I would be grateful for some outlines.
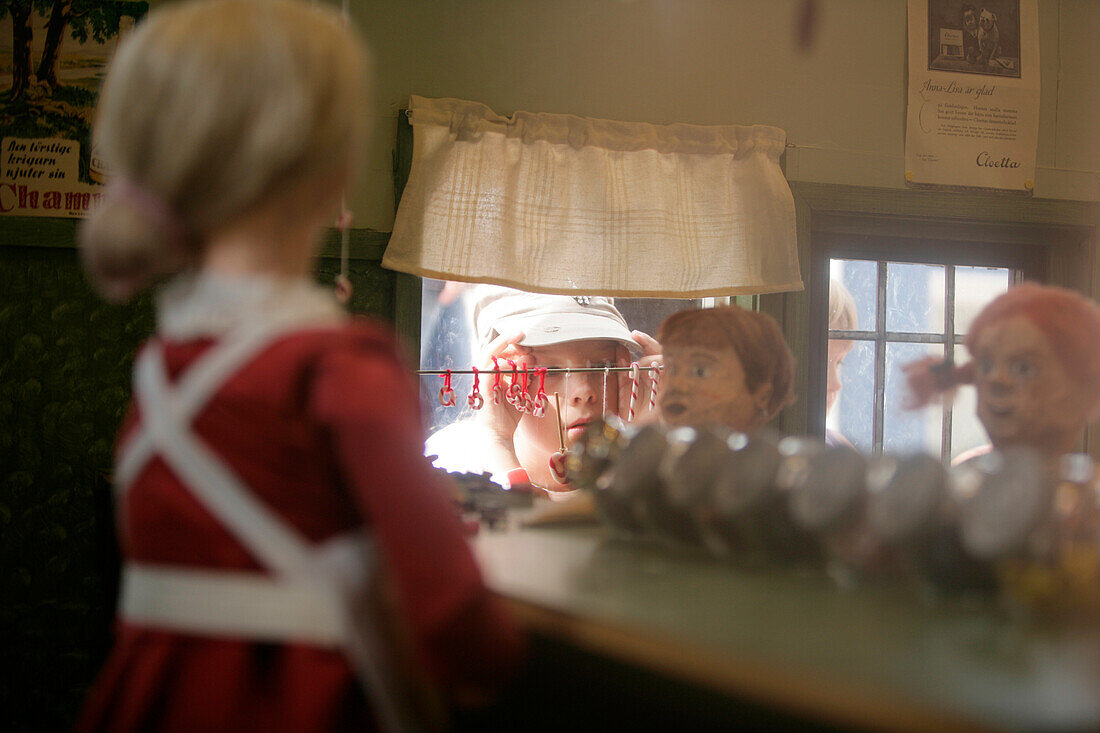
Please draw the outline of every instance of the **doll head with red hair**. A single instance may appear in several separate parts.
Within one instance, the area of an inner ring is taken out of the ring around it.
[[[1067,289],[1024,282],[993,300],[976,316],[965,341],[973,359],[961,368],[925,360],[906,366],[912,398],[909,406],[918,407],[928,403],[938,391],[946,391],[958,384],[971,383],[977,388],[978,415],[995,449],[1026,445],[1053,456],[1070,451],[1083,428],[1100,415],[1100,308],[1092,301]]]
[[[662,420],[670,426],[721,424],[738,431],[752,432],[774,418],[781,409],[793,401],[793,359],[778,324],[768,315],[734,306],[680,311],[666,318],[660,327],[658,337],[663,353],[664,365],[659,402]]]

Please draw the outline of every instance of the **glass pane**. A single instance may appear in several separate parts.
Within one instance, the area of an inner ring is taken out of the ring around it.
[[[701,305],[700,299],[660,299],[638,298],[614,298],[614,304],[623,316],[630,328],[641,331],[656,338],[659,326],[666,317],[678,311],[688,308],[695,308]]]
[[[902,409],[902,405],[908,393],[903,366],[927,356],[943,357],[943,346],[939,344],[897,343],[888,343],[885,364],[886,369],[883,442],[883,450],[887,453],[901,453],[924,452],[937,457],[941,456],[942,424],[942,405],[935,404],[921,410],[914,411]]]
[[[481,346],[477,341],[473,320],[474,307],[478,292],[476,285],[425,278],[422,282],[422,302],[420,368],[426,370],[450,369],[467,370],[481,362]],[[455,391],[456,405],[448,407],[439,404],[438,395],[444,381],[437,375],[422,375],[419,379],[421,403],[429,434],[456,421],[474,415],[466,401],[472,387],[473,376],[454,374],[451,385]],[[642,331],[655,337],[660,323],[673,312],[700,306],[700,299],[614,299],[614,304],[623,316],[629,328]],[[481,393],[486,395],[491,378],[482,378]]]
[[[944,319],[944,284],[945,266],[890,262],[887,267],[886,330],[893,332],[943,333]]]
[[[874,341],[855,341],[851,350],[845,357],[839,373],[842,389],[836,394],[832,409],[828,412],[826,425],[828,437],[837,443],[837,436],[841,436],[862,452],[870,453],[872,449],[874,404]]]
[[[845,288],[852,297],[856,306],[858,330],[874,331],[876,327],[875,315],[876,311],[877,263],[873,261],[830,259],[830,278]]]
[[[477,340],[474,332],[469,284],[423,278],[422,283],[422,304],[420,368],[428,370],[443,369],[468,370],[474,363],[478,350]],[[472,375],[453,375],[452,386],[456,393],[456,407],[445,407],[439,404],[438,393],[444,381],[436,376],[424,375],[419,378],[422,410],[430,432],[466,416],[470,411],[463,398],[471,392]]]
[[[953,401],[952,414],[952,439],[951,452],[952,462],[960,462],[969,457],[967,453],[975,449],[980,449],[988,445],[988,438],[977,416],[976,390],[971,386],[964,385],[957,390]],[[955,348],[955,361],[959,364],[967,364],[971,357],[965,346],[957,344]]]
[[[955,281],[955,334],[963,335],[967,333],[973,320],[983,307],[994,298],[1008,289],[1010,282],[1010,270],[1003,268],[969,267],[958,266],[956,270]]]

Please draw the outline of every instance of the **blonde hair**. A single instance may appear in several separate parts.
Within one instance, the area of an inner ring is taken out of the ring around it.
[[[829,311],[828,330],[858,330],[858,325],[857,307],[852,296],[842,283],[835,279],[830,280],[828,313]]]
[[[81,231],[82,252],[90,280],[110,299],[125,300],[160,275],[175,273],[197,258],[205,235],[274,195],[323,181],[347,177],[356,165],[365,99],[365,50],[332,9],[288,0],[201,0],[174,4],[154,10],[120,46],[109,67],[98,105],[94,139],[114,181]]]

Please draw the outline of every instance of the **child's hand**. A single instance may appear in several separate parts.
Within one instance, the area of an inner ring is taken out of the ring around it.
[[[491,435],[491,443],[485,447],[487,467],[494,473],[504,473],[521,465],[514,450],[514,435],[521,415],[506,399],[507,389],[511,379],[507,373],[502,377],[500,394],[496,393],[491,389],[497,380],[496,375],[491,372],[494,368],[493,357],[497,359],[497,366],[502,372],[509,372],[508,358],[517,363],[531,352],[518,344],[525,337],[522,332],[501,334],[488,344],[482,356],[481,370],[490,373],[484,383],[485,404],[476,414],[478,419]]]

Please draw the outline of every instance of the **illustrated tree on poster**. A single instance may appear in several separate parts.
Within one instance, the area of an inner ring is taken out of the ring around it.
[[[122,0],[0,0],[0,19],[10,13],[13,27],[13,58],[12,69],[13,81],[9,96],[12,101],[23,98],[33,80],[47,85],[54,90],[59,86],[57,73],[62,43],[68,31],[77,42],[85,43],[90,39],[102,44],[118,34],[122,18],[131,18],[136,22],[148,12],[148,2]],[[32,57],[32,46],[34,30],[32,20],[36,15],[47,18],[45,44],[36,69]]]
[[[108,51],[105,47],[99,59],[84,53],[69,66],[79,68],[82,62],[93,69],[83,78],[66,82],[62,77],[62,49],[66,39],[71,38],[81,44],[95,43],[104,46],[119,34],[125,19],[139,20],[148,12],[149,2],[126,0],[0,0],[0,20],[10,15],[12,25],[11,86],[0,105],[0,124],[9,136],[36,137],[54,136],[86,142],[99,86],[93,70],[105,64]],[[82,145],[80,179],[87,180],[87,145]],[[35,30],[44,29],[40,56],[34,57]]]
[[[98,0],[39,0],[40,4],[49,6],[49,19],[46,25],[45,45],[37,70],[37,79],[53,88],[59,86],[57,72],[62,40],[67,29],[75,40],[84,43],[91,39],[101,44],[118,35],[122,18],[131,18],[136,22],[148,12],[148,3],[123,1],[105,2]]]
[[[31,57],[33,34],[31,20],[33,7],[31,0],[4,0],[0,5],[0,20],[7,14],[11,14],[13,30],[12,71],[12,87],[9,94],[11,100],[20,100],[25,94],[30,82]]]

